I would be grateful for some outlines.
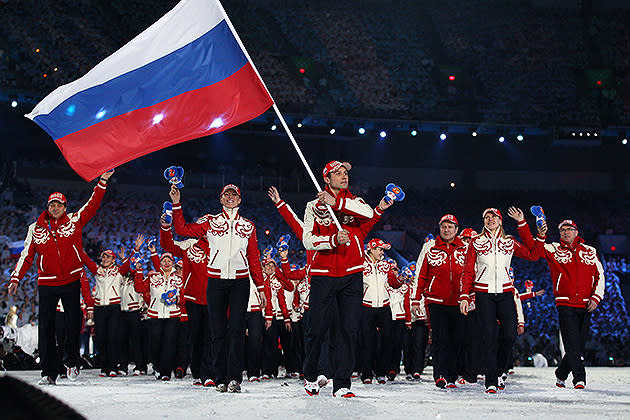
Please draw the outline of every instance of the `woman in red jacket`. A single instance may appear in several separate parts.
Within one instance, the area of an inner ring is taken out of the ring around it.
[[[466,244],[457,236],[458,226],[458,220],[451,214],[446,214],[439,221],[440,235],[436,238],[433,246],[426,252],[418,276],[418,281],[414,303],[419,302],[423,295],[427,304],[429,317],[432,329],[432,352],[434,364],[433,374],[436,386],[440,388],[456,388],[455,383],[457,379],[456,360],[457,341],[462,335],[463,320],[458,308],[458,300],[460,289],[460,279],[463,271],[466,252]]]

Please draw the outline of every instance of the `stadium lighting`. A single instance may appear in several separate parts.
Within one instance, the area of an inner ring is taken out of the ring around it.
[[[218,128],[224,125],[222,118],[218,117],[213,120],[209,128],[211,129],[214,128]]]
[[[502,143],[505,141],[505,137],[504,136],[500,136],[498,140],[501,144]]]
[[[303,126],[301,122],[300,121],[297,125],[298,128],[302,128],[302,126]]]
[[[453,75],[449,75],[448,79],[450,80],[448,81],[453,81],[455,80],[455,76]]]
[[[599,135],[597,134],[599,133],[595,132],[592,134],[596,137]]]
[[[516,138],[517,138],[518,141],[523,141],[524,139],[523,135],[519,134],[518,134]]]
[[[624,145],[626,145],[628,142],[627,138],[625,138],[620,142]]]
[[[417,136],[418,133],[417,130],[413,129],[415,130],[412,130],[410,134],[414,137]]]
[[[366,131],[365,128],[361,127],[358,129],[358,133],[361,135],[365,134]]]
[[[387,133],[385,131],[381,131],[379,134],[380,138],[384,139],[385,137],[386,139]]]
[[[443,141],[447,139],[447,135],[445,133],[441,133],[440,135],[440,139]]]
[[[15,100],[14,99],[11,103],[11,107],[14,108],[16,108],[18,106],[18,102]]]
[[[331,135],[334,135],[336,133],[336,129],[334,128],[333,128],[329,131]]]
[[[451,182],[450,185],[451,188],[454,188],[455,187],[455,183],[453,182]]]
[[[153,124],[155,125],[161,122],[163,118],[163,114],[161,113],[157,114],[153,117]]]
[[[479,134],[475,131],[474,131],[470,134],[474,137],[475,137]]]
[[[271,130],[274,131],[278,128],[277,127],[274,123],[271,127]]]

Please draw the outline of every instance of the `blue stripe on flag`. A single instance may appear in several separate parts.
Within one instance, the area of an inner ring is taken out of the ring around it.
[[[139,109],[151,106],[184,93],[214,84],[234,74],[246,64],[247,60],[224,19],[200,38],[161,58],[146,65],[101,84],[77,93],[63,102],[48,114],[42,114],[35,117],[34,121],[50,134],[55,140],[111,118]]]

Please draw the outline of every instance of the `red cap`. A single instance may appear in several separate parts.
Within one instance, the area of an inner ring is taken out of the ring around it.
[[[391,249],[391,244],[387,243],[382,240],[378,238],[374,238],[368,242],[367,248],[369,249],[382,248],[387,250]]]
[[[174,265],[179,268],[183,268],[183,262],[184,261],[180,260]]]
[[[570,225],[571,226],[577,230],[578,228],[574,221],[567,219],[565,220],[564,220],[558,225],[558,229],[559,229],[566,225]]]
[[[163,259],[168,257],[169,258],[173,261],[174,261],[174,258],[172,254],[168,252],[165,252],[160,255],[160,262]]]
[[[463,238],[472,238],[473,236],[477,236],[478,234],[474,229],[470,228],[466,228],[461,232],[460,237]]]
[[[347,171],[350,171],[352,167],[350,163],[348,162],[332,161],[327,164],[323,170],[323,177],[325,177],[332,172],[339,170],[342,166],[346,168]]]
[[[500,211],[498,209],[494,208],[488,208],[484,210],[482,214],[482,218],[485,218],[486,214],[489,213],[489,212],[494,214],[499,217],[502,222],[502,215]]]
[[[440,225],[444,222],[449,222],[457,226],[458,226],[458,222],[455,216],[451,214],[446,214],[440,219],[439,224]]]
[[[51,202],[56,201],[57,201],[65,205],[67,205],[67,201],[65,197],[62,193],[58,192],[51,193],[48,199],[47,205],[50,205]]]
[[[234,190],[237,194],[240,198],[241,197],[241,193],[239,188],[236,185],[232,184],[226,184],[221,191],[220,196],[224,194],[227,190]]]
[[[115,259],[116,259],[116,255],[115,254],[112,250],[108,249],[105,250],[101,252],[101,258],[104,255],[108,255]]]

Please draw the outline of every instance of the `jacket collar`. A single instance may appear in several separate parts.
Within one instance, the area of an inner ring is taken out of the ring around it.
[[[239,207],[237,207],[233,209],[227,209],[223,206],[222,212],[223,216],[228,220],[235,220],[240,217],[239,216]]]
[[[573,250],[579,247],[579,245],[583,244],[585,242],[581,237],[577,236],[571,245],[561,240],[560,241],[561,247]]]
[[[434,247],[436,247],[442,249],[446,249],[447,247],[447,243],[438,235],[439,236],[435,239],[435,243]],[[461,247],[465,246],[464,242],[457,235],[452,242],[448,243],[454,248]]]
[[[37,225],[47,229],[49,228],[49,221],[51,226],[53,225],[56,226],[62,225],[70,220],[66,212],[65,214],[56,221],[52,221],[55,219],[51,219],[50,215],[46,209],[45,211],[41,213],[36,222]]]
[[[356,197],[347,189],[344,189],[340,190],[338,194],[336,194],[330,189],[328,185],[326,185],[325,190],[326,191],[330,193],[333,197],[348,198],[352,199]]]

